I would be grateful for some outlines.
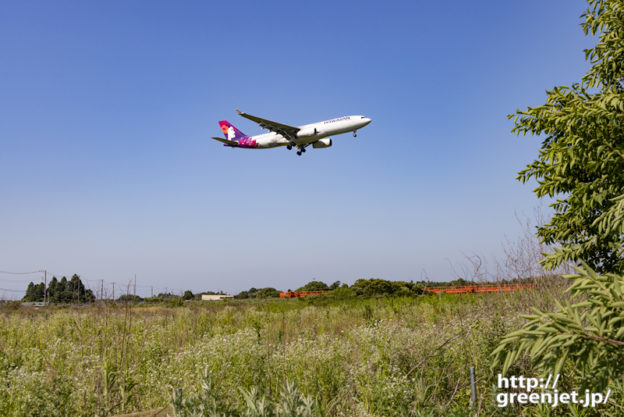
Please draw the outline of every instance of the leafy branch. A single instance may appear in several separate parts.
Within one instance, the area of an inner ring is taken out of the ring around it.
[[[494,358],[492,368],[499,368],[502,364],[503,373],[507,372],[517,359],[523,355],[528,355],[542,372],[560,374],[568,359],[573,371],[580,373],[584,388],[590,386],[594,389],[603,389],[611,381],[619,379],[624,369],[624,276],[616,274],[599,275],[586,264],[581,268],[575,268],[578,274],[565,276],[573,282],[568,290],[574,303],[568,302],[564,304],[558,303],[555,312],[544,312],[533,308],[534,314],[522,316],[528,320],[520,330],[507,334],[492,354]]]

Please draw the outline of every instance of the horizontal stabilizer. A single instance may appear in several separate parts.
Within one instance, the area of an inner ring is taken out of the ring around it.
[[[212,137],[212,139],[216,140],[228,145],[237,146],[238,144],[238,142],[231,140],[226,139],[218,137]]]

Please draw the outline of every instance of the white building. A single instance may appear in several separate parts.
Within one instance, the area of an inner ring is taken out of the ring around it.
[[[217,301],[222,300],[233,299],[233,296],[229,295],[218,295],[202,294],[201,296],[201,300],[204,301]]]

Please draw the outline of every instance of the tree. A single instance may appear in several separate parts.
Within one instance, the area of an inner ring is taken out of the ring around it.
[[[83,302],[90,303],[94,302],[96,299],[95,295],[91,289],[87,289],[85,292]]]
[[[329,290],[329,287],[324,282],[320,281],[311,281],[306,284],[295,291],[325,291]]]
[[[30,282],[27,288],[25,295],[22,300],[23,301],[29,302],[34,301],[34,283],[32,282]]]
[[[85,300],[86,289],[84,285],[77,274],[74,274],[71,279],[68,283],[68,289],[71,293],[71,302],[81,302]]]
[[[268,287],[257,289],[253,287],[246,291],[242,291],[233,298],[239,299],[256,298],[260,299],[265,298],[275,298],[280,296],[280,291],[275,289],[276,288]]]
[[[54,275],[53,277],[49,284],[48,289],[48,300],[53,303],[57,303],[56,295],[58,294],[59,290],[59,283],[56,277]]]
[[[125,303],[137,303],[142,301],[144,299],[140,297],[140,296],[132,294],[122,294],[117,300],[118,302]]]
[[[59,282],[56,277],[53,277],[48,287],[48,298],[51,303],[89,303],[95,301],[95,297],[93,293],[90,289],[86,289],[78,274],[74,274],[69,282],[65,276]],[[37,298],[41,298],[41,300],[30,300],[33,301],[43,301],[43,282],[37,286],[34,286],[33,290]]]
[[[166,292],[168,293],[160,293],[156,296],[159,298],[164,299],[175,299],[180,298],[179,296],[174,294],[170,292]]]
[[[422,291],[418,285],[412,282],[398,281],[391,281],[375,278],[369,279],[358,279],[350,288],[355,295],[367,297],[376,296],[410,296],[422,293]]]
[[[187,290],[184,293],[182,298],[185,300],[192,300],[194,296],[192,292],[193,291]]]
[[[59,282],[58,288],[59,288],[58,294],[55,294],[55,298],[61,303],[70,303],[72,300],[72,289],[69,287],[67,278],[64,275]]]
[[[495,358],[492,369],[502,364],[504,373],[523,355],[530,356],[541,371],[581,378],[581,387],[600,391],[609,386],[615,393],[624,389],[623,373],[624,323],[624,157],[624,0],[588,0],[589,5],[582,24],[585,34],[600,35],[596,46],[584,51],[592,66],[581,82],[570,87],[556,87],[549,92],[546,105],[517,112],[514,129],[515,133],[546,134],[538,159],[520,172],[518,178],[524,181],[534,177],[539,184],[535,191],[538,196],[561,197],[552,204],[556,212],[549,223],[538,229],[538,234],[545,244],[559,245],[542,263],[550,270],[567,261],[578,262],[583,268],[575,268],[579,274],[567,277],[573,282],[568,289],[572,302],[558,303],[554,312],[545,312],[535,309],[522,329],[507,335],[493,353]]]
[[[266,288],[262,288],[258,289],[252,296],[250,289],[250,297],[259,298],[276,298],[280,296],[280,291],[275,289],[276,288],[268,287],[264,287]]]
[[[589,267],[598,272],[624,272],[624,33],[624,0],[588,0],[589,5],[582,24],[585,34],[600,35],[596,46],[585,51],[586,59],[592,64],[589,71],[576,85],[555,87],[548,92],[545,105],[518,111],[508,117],[514,119],[515,127],[511,130],[517,134],[545,135],[538,159],[519,172],[517,178],[524,183],[533,177],[538,183],[535,193],[541,198],[546,196],[557,199],[551,205],[555,212],[550,222],[538,228],[538,235],[543,242],[554,247],[554,252],[546,255],[542,263],[548,269],[553,269],[563,263],[585,261]]]
[[[40,302],[44,301],[44,283],[35,284],[32,282],[30,282],[27,288],[26,293],[22,300],[22,301],[27,302]]]
[[[249,292],[247,291],[243,291],[238,294],[234,296],[234,298],[239,299],[245,299],[249,298]]]

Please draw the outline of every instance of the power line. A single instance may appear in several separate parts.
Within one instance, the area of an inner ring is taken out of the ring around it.
[[[137,283],[136,273],[135,276],[126,281],[121,282],[117,281],[107,281],[103,279],[86,279],[83,275],[81,278],[83,282],[95,283],[95,285],[85,285],[86,288],[93,290],[99,286],[100,297],[104,298],[104,287],[112,286],[112,294],[114,299],[115,290],[120,288],[123,295],[123,288],[129,295],[131,292],[136,295],[137,288],[145,289],[148,294],[154,297],[154,292],[175,293],[182,293],[183,290],[166,287],[157,287],[153,285],[145,285]],[[51,275],[54,277],[63,276],[65,275],[52,273],[48,270],[24,271],[10,271],[0,270],[0,274],[13,275],[21,275],[44,274],[43,278],[44,284],[44,296],[47,296],[47,275]],[[12,283],[25,282],[19,277],[11,278],[0,278],[0,282]],[[16,293],[24,293],[25,290],[20,290],[0,288],[0,291],[6,291]],[[97,293],[97,289],[93,292]]]
[[[1,279],[0,277],[0,282],[5,282],[24,283],[25,281],[26,280],[22,277],[16,277],[12,278],[6,277],[2,277]],[[34,281],[36,281],[37,280],[36,278],[33,280],[32,278],[28,278]]]
[[[2,288],[0,288],[0,291],[5,291],[17,293],[23,293],[26,291],[21,290],[17,290]]]

